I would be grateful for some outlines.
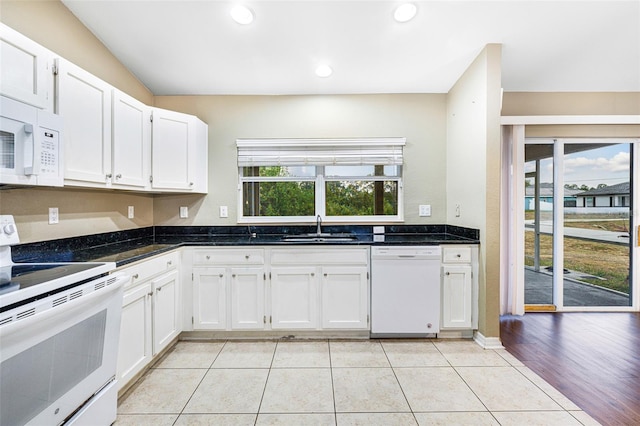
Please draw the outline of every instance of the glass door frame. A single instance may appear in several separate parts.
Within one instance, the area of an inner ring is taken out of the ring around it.
[[[502,243],[505,248],[501,251],[507,255],[502,260],[501,314],[524,315],[524,237],[522,231],[524,227],[524,192],[525,166],[524,156],[525,142],[530,141],[554,144],[554,184],[556,188],[564,188],[564,152],[565,142],[627,144],[632,144],[630,177],[632,182],[640,182],[640,138],[597,138],[593,137],[553,138],[525,138],[523,125],[503,126],[503,176],[502,200],[504,205],[501,214],[507,232],[503,234]],[[557,311],[579,311],[583,312],[594,311],[640,311],[640,249],[639,245],[640,233],[640,184],[632,185],[630,219],[631,224],[630,247],[630,306],[580,307],[564,306],[564,290],[562,268],[553,267],[553,301]],[[553,204],[553,266],[564,264],[564,251],[563,232],[557,232],[564,229],[564,191],[554,191]]]

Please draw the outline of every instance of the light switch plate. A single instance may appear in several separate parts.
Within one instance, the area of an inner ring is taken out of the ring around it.
[[[431,216],[431,205],[419,205],[419,216],[423,217],[430,216]]]
[[[385,232],[385,227],[383,226],[373,226],[373,233],[376,234],[384,234]]]
[[[373,237],[373,241],[376,242],[384,242],[385,240],[385,235],[383,234],[374,234]]]
[[[226,206],[220,206],[219,210],[220,209],[219,213],[220,218],[227,218],[228,216],[228,207]]]
[[[186,206],[181,206],[179,211],[180,217],[181,218],[188,218],[188,207]]]

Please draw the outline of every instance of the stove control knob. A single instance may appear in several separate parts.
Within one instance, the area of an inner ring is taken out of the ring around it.
[[[3,228],[4,233],[5,233],[8,235],[10,235],[16,232],[16,227],[14,223],[8,223],[10,224],[6,224]]]

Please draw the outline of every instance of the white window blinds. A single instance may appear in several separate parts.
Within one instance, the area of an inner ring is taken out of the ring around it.
[[[289,166],[312,165],[403,165],[403,148],[406,142],[406,138],[360,138],[356,139],[237,139],[238,167],[285,165]]]

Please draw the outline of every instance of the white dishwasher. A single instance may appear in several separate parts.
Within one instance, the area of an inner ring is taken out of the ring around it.
[[[383,247],[371,247],[371,337],[426,337],[439,332],[440,318],[440,274],[441,248],[437,246],[387,246]]]

